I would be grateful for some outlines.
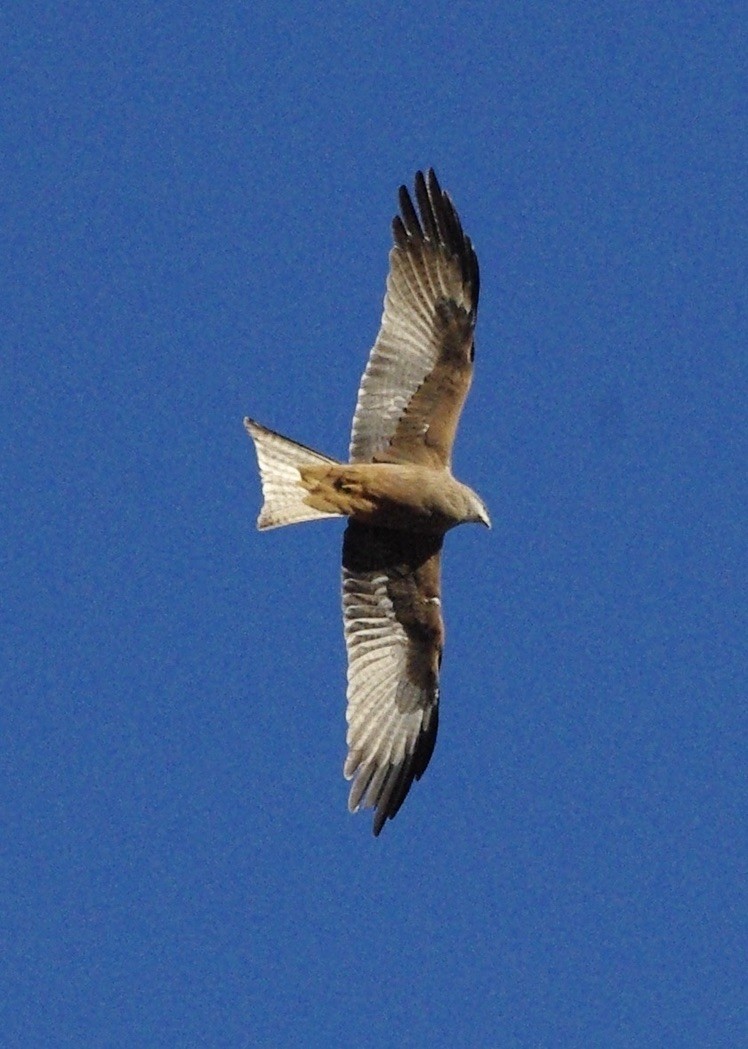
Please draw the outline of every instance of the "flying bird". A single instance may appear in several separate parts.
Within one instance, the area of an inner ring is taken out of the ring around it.
[[[477,257],[451,200],[432,171],[415,175],[415,205],[405,185],[399,191],[400,214],[395,215],[382,322],[361,382],[353,421],[348,464],[325,456],[246,418],[243,422],[256,447],[264,501],[257,524],[260,530],[329,517],[348,517],[342,551],[342,605],[348,661],[346,778],[352,781],[348,809],[374,808],[374,835],[398,812],[414,780],[422,777],[432,755],[437,734],[440,668],[444,639],[440,591],[440,559],[444,534],[465,521],[491,525],[486,507],[476,493],[451,475],[451,456],[458,420],[472,380],[479,277]]]

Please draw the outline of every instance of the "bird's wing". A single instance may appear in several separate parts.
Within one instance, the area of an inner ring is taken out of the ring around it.
[[[453,203],[430,170],[426,179],[420,171],[415,176],[415,193],[420,219],[406,186],[400,187],[400,214],[393,219],[394,238],[381,326],[360,386],[352,430],[350,457],[353,462],[380,461],[414,462],[437,467],[449,466],[458,419],[472,379],[474,347],[473,339],[479,292],[478,262],[470,240],[463,231]]]
[[[343,612],[348,661],[346,778],[353,779],[348,808],[375,807],[374,832],[377,836],[386,820],[394,817],[405,798],[414,779],[419,779],[428,765],[435,743],[438,723],[439,671],[444,635],[440,606],[440,552],[443,537],[390,530],[350,522],[345,533],[343,552]]]

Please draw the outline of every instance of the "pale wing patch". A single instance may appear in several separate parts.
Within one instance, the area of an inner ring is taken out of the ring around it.
[[[419,778],[428,763],[435,740],[438,717],[438,685],[435,675],[427,670],[433,660],[433,646],[427,639],[422,640],[423,652],[418,653],[419,642],[409,636],[398,618],[388,590],[391,580],[386,572],[356,572],[343,568],[343,604],[345,635],[348,653],[347,740],[349,751],[344,770],[345,776],[354,780],[349,797],[349,809],[354,812],[361,807],[376,807],[373,833],[378,834],[387,818],[394,817],[414,778]],[[414,671],[414,662],[422,661],[423,672]]]

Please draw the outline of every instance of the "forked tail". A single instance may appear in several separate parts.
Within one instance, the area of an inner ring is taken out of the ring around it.
[[[260,471],[264,503],[256,526],[262,530],[305,521],[334,517],[340,515],[314,509],[304,501],[309,493],[301,482],[300,467],[336,464],[337,460],[324,456],[265,427],[246,417],[243,424],[254,442]]]

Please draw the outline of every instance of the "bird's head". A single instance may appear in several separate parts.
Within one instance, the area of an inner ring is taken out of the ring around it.
[[[469,497],[468,502],[468,512],[464,520],[470,522],[480,523],[491,529],[491,520],[487,509],[481,498],[472,489],[467,489]]]

